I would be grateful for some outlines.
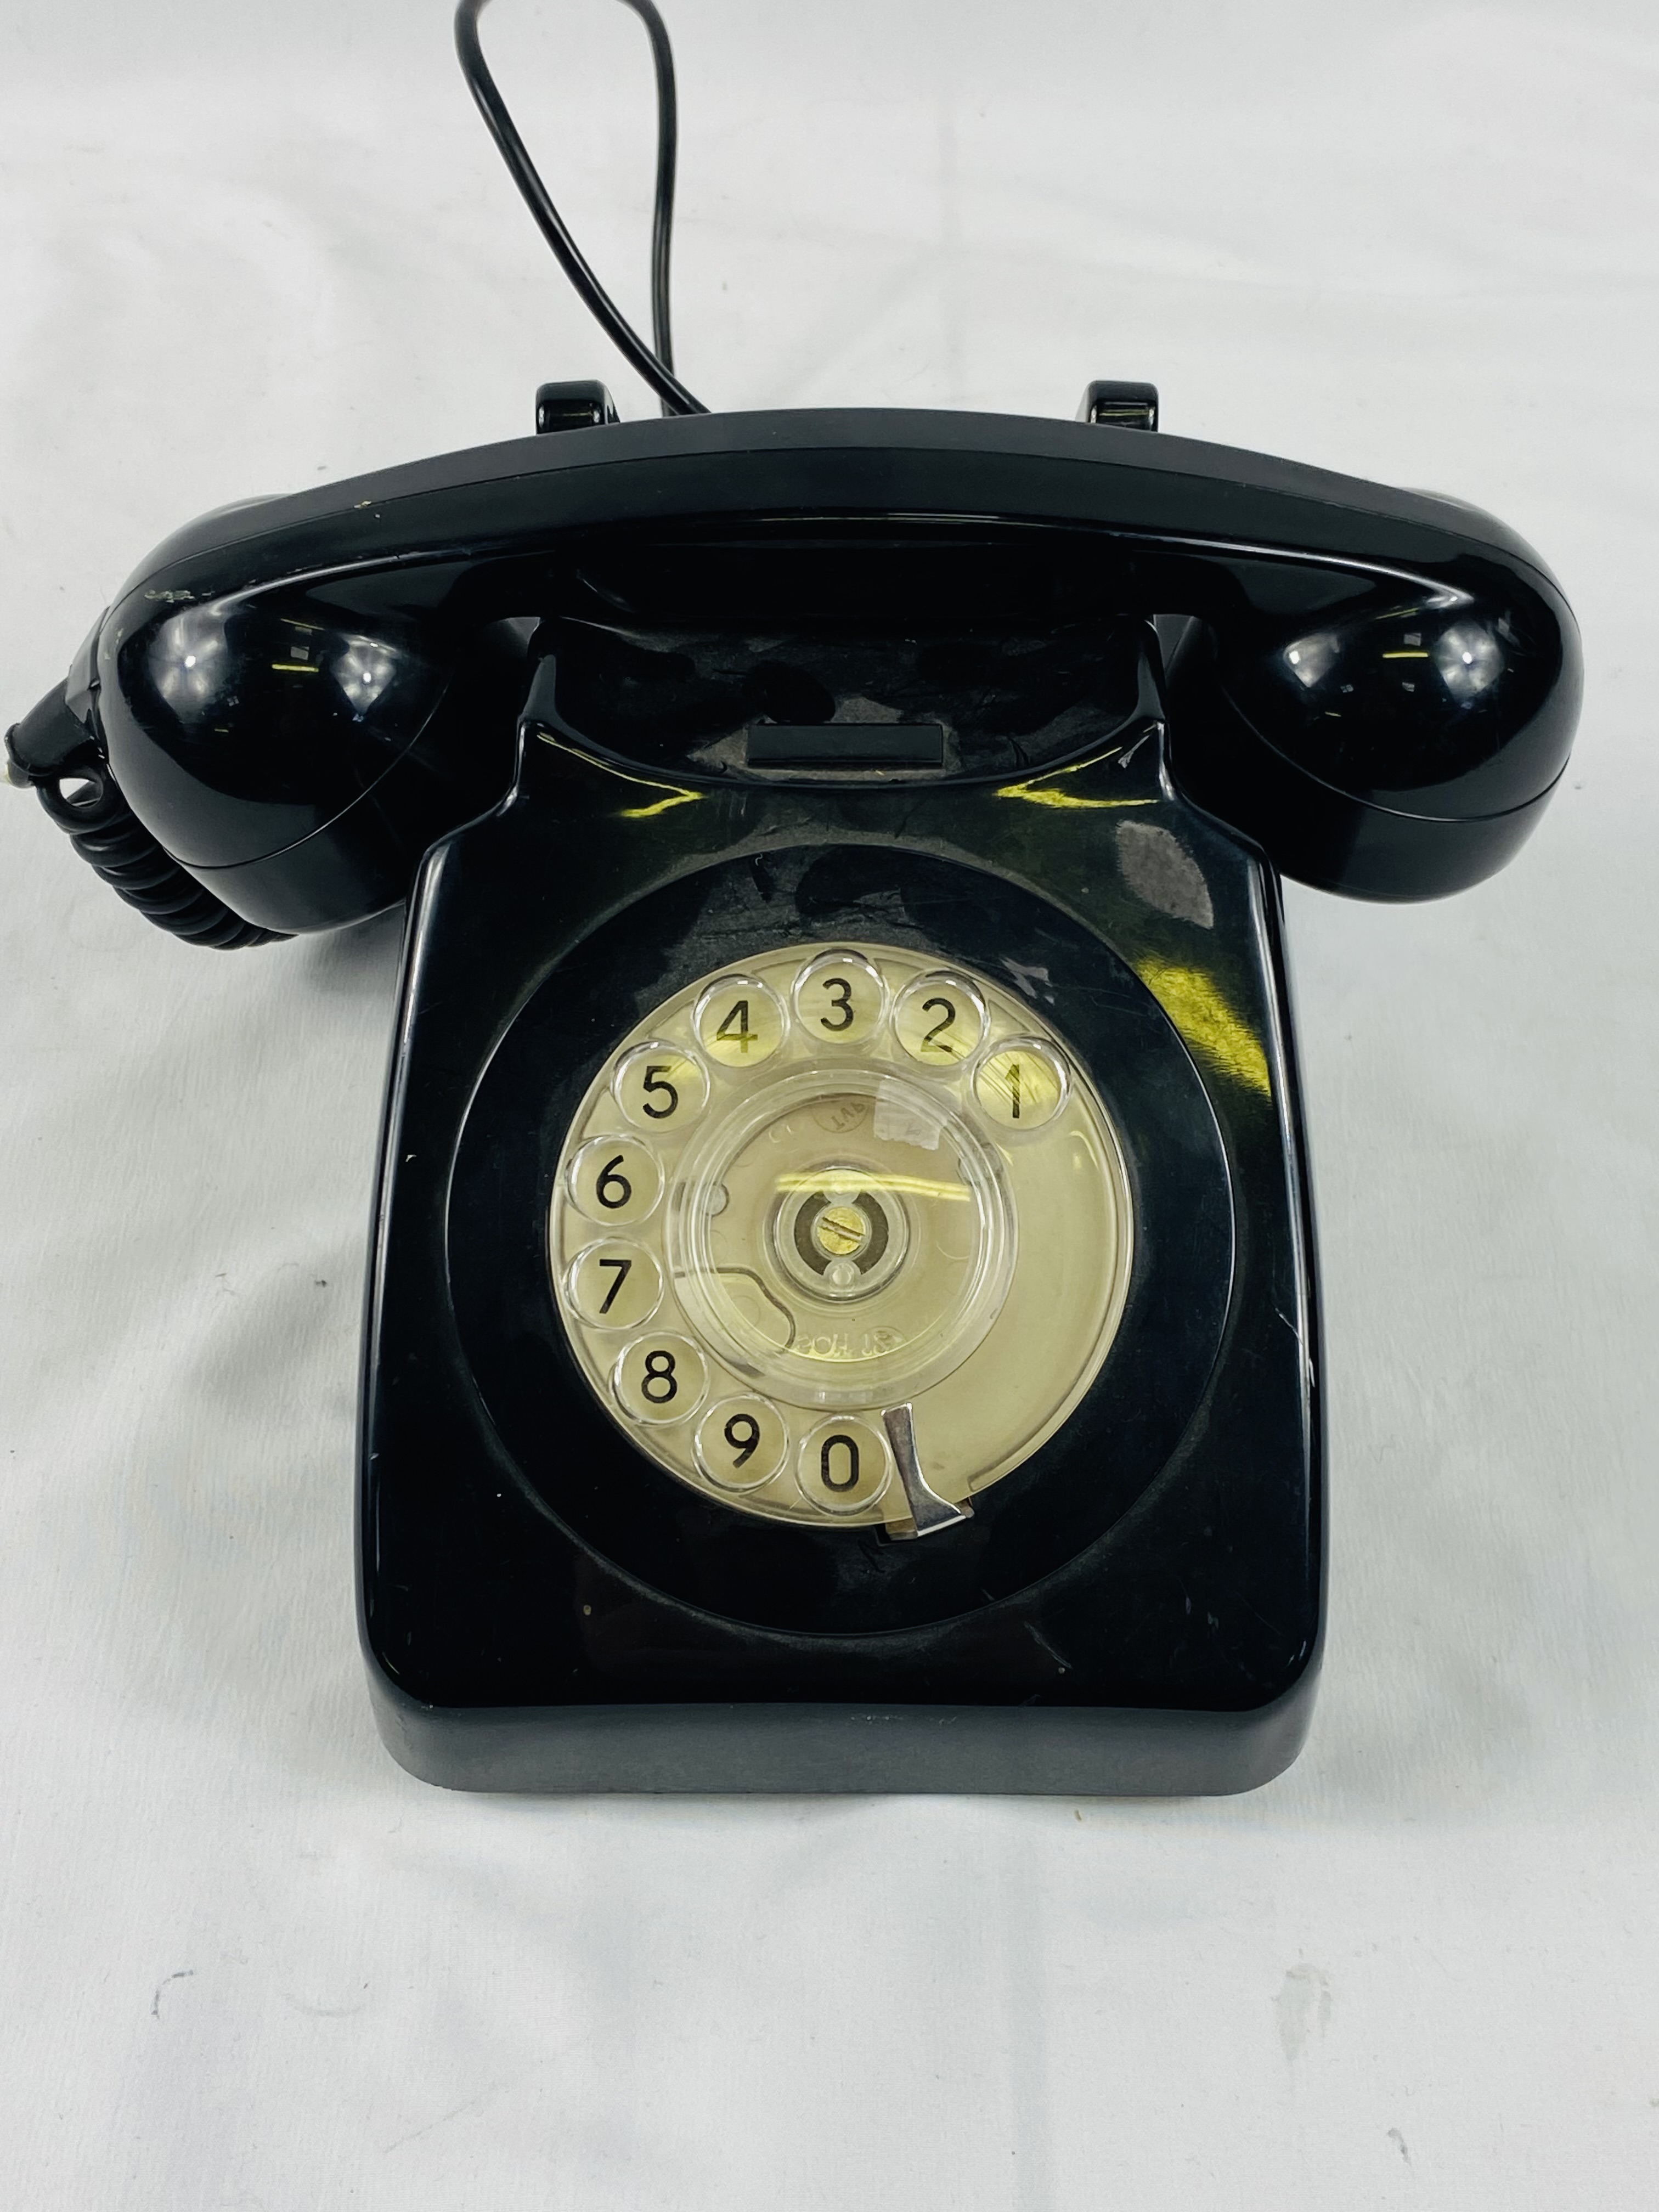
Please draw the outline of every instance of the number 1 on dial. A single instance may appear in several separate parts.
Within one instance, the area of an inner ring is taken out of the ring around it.
[[[1053,1120],[1067,1097],[1068,1079],[1065,1066],[1058,1053],[1042,1041],[1018,1039],[994,1048],[977,1065],[972,1076],[974,1094],[980,1109],[990,1121],[1013,1133],[1042,1128]]]

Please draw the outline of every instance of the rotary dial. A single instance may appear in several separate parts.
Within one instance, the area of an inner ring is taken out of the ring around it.
[[[1022,1463],[1060,1425],[1101,1368],[1122,1311],[1132,1248],[1131,1206],[1121,1145],[1088,1076],[1031,1006],[992,978],[893,947],[839,945],[781,949],[682,989],[619,1042],[588,1090],[562,1146],[550,1225],[550,1261],[562,1323],[588,1383],[636,1446],[682,1481],[738,1510],[818,1527],[884,1526],[895,1537],[932,1534],[969,1516],[974,1496]]]

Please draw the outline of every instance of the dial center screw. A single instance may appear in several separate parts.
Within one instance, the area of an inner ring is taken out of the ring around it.
[[[821,1208],[812,1224],[812,1236],[820,1250],[830,1259],[844,1259],[856,1255],[869,1240],[872,1226],[861,1209],[853,1203],[834,1202]]]

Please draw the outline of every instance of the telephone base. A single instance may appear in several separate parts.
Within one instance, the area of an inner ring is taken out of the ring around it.
[[[836,793],[749,776],[650,773],[585,749],[562,724],[556,684],[538,680],[526,707],[513,796],[428,857],[411,907],[369,1298],[360,1519],[362,1627],[379,1726],[395,1758],[434,1783],[483,1790],[1181,1794],[1251,1788],[1294,1758],[1309,1722],[1322,1632],[1324,1476],[1312,1239],[1274,879],[1259,856],[1188,804],[1165,774],[1154,693],[1050,770]]]
[[[836,1795],[868,1794],[1160,1796],[1239,1794],[1273,1780],[1298,1756],[1312,1719],[1317,1666],[1267,1704],[1246,1712],[1011,1707],[710,1705],[546,1708],[444,1708],[418,1704],[371,1668],[372,1702],[380,1737],[394,1759],[416,1778],[450,1790],[560,1795],[600,1794]]]

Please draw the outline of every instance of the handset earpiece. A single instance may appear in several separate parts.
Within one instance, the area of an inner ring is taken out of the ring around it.
[[[1469,508],[1439,501],[1464,542],[1449,557],[1419,573],[1379,562],[1274,559],[1249,549],[1218,549],[1211,605],[1179,635],[1169,668],[1172,771],[1190,798],[1260,844],[1282,872],[1323,888],[1370,898],[1413,900],[1454,892],[1496,872],[1531,834],[1565,764],[1579,711],[1583,672],[1577,625],[1553,579],[1534,555],[1522,557],[1500,525]]]
[[[101,620],[88,681],[50,693],[8,738],[14,780],[31,784],[84,859],[148,919],[193,943],[230,948],[357,921],[402,901],[427,848],[501,796],[511,776],[514,720],[526,684],[528,622],[457,619],[376,604],[378,577],[335,592],[296,580],[238,593],[176,594],[141,583]],[[423,586],[394,576],[390,587],[418,599]],[[436,593],[441,581],[428,569],[423,588]]]

